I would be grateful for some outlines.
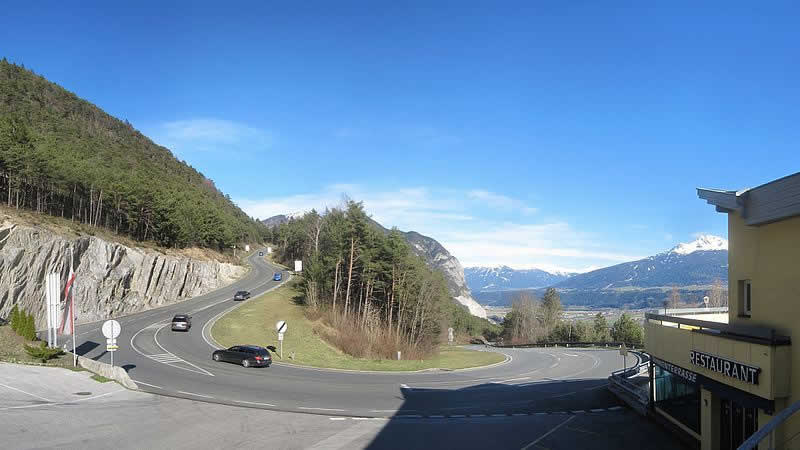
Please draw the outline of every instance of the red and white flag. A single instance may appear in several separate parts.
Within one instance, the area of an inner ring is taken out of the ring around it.
[[[73,328],[74,303],[73,286],[75,278],[75,274],[71,269],[65,289],[65,306],[61,324],[59,331],[60,335],[72,335],[74,331]]]

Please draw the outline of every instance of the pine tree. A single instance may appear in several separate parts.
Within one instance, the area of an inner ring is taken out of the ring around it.
[[[20,312],[18,307],[15,303],[11,311],[10,320],[10,324],[13,331],[17,333],[19,332],[20,318]]]

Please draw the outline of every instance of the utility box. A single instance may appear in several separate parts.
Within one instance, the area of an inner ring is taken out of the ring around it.
[[[295,272],[302,272],[302,261],[300,260],[296,260],[294,263],[295,266],[294,269]]]

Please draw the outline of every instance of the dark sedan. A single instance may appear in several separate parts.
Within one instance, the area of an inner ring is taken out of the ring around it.
[[[234,296],[234,300],[245,300],[249,299],[251,295],[250,292],[246,291],[237,291]]]
[[[249,345],[232,346],[227,349],[216,350],[212,354],[212,360],[220,362],[226,362],[240,364],[244,367],[267,367],[271,364],[272,360],[268,349],[259,346]]]

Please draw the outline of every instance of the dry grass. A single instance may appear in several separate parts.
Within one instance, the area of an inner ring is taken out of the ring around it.
[[[40,359],[35,358],[29,355],[25,350],[24,345],[36,346],[41,345],[41,341],[28,341],[15,333],[9,325],[0,326],[0,361],[25,364],[46,365],[48,366],[72,368],[73,359],[71,354],[65,354],[50,360],[46,364],[42,364]]]

